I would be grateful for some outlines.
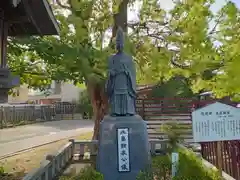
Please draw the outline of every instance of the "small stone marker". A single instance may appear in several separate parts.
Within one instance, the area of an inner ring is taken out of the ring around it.
[[[175,177],[177,173],[178,165],[179,157],[179,153],[175,152],[173,152],[171,156],[172,162],[172,177]]]
[[[118,171],[121,172],[129,172],[130,170],[129,153],[129,141],[128,128],[119,128],[118,130],[117,128],[118,134]]]

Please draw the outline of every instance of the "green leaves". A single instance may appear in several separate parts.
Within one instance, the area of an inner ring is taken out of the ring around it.
[[[217,97],[228,95],[235,97],[239,97],[240,85],[238,69],[240,65],[240,14],[239,10],[234,3],[229,2],[224,6],[217,13],[213,13],[210,8],[215,1],[211,0],[204,0],[198,1],[194,0],[180,1],[176,1],[174,7],[171,11],[167,11],[161,8],[158,0],[142,0],[139,14],[139,21],[129,24],[131,30],[125,42],[125,52],[133,56],[137,69],[137,82],[143,84],[152,84],[162,81],[167,81],[176,76],[183,76],[188,79],[189,84],[194,92],[198,92],[202,90],[211,90],[215,93]],[[22,39],[11,39],[9,42],[9,52],[8,57],[10,66],[16,73],[22,75],[22,82],[29,83],[34,86],[38,86],[42,87],[49,83],[51,79],[60,80],[71,80],[81,83],[87,80],[103,83],[106,76],[106,67],[107,57],[114,52],[112,45],[106,42],[112,37],[109,37],[109,31],[113,26],[113,15],[120,10],[119,6],[122,1],[113,0],[111,5],[108,0],[102,0],[98,1],[92,0],[71,0],[68,5],[70,9],[66,11],[59,7],[55,7],[56,16],[60,25],[61,32],[59,37],[34,37]],[[37,65],[33,63],[39,60],[42,62]],[[25,71],[36,74],[33,76]],[[134,1],[129,1],[129,5],[134,3]],[[24,57],[28,57],[27,62]]]
[[[213,90],[218,98],[226,95],[235,96],[239,93],[238,68],[240,64],[239,58],[240,22],[240,18],[239,10],[234,3],[228,2],[218,13],[213,13],[210,8],[214,1],[210,0],[195,1],[189,0],[190,1],[176,2],[174,7],[171,11],[165,12],[157,3],[153,7],[154,1],[144,1],[141,10],[139,26],[135,26],[135,30],[138,34],[136,42],[141,44],[138,49],[138,63],[140,63],[143,74],[140,79],[145,82],[157,82],[161,79],[167,80],[176,75],[182,75],[189,79],[193,91],[197,93],[202,90]],[[174,57],[174,65],[170,60]]]

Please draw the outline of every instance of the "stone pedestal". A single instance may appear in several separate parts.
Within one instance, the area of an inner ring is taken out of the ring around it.
[[[133,116],[123,116],[117,117],[105,116],[103,120],[100,125],[100,133],[98,154],[97,161],[97,170],[104,175],[104,180],[135,180],[140,171],[144,171],[151,167],[151,163],[150,148],[148,139],[147,126],[141,117],[137,115]]]

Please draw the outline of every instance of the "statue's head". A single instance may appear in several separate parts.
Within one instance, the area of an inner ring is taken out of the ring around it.
[[[118,52],[122,52],[124,47],[124,35],[123,31],[121,27],[118,27],[118,29],[116,35],[116,48]]]

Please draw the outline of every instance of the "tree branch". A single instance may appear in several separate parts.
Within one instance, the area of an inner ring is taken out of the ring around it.
[[[176,67],[178,68],[185,69],[189,69],[190,67],[191,66],[181,64],[177,62],[176,58],[174,55],[170,60],[171,64]]]
[[[66,9],[71,10],[70,6],[63,5],[60,1],[62,0],[56,0],[56,1],[58,5],[59,6],[64,9]]]
[[[211,35],[216,32],[216,29],[219,24],[221,21],[222,16],[223,18],[223,14],[224,16],[223,11],[219,16],[217,20],[216,19],[216,23],[213,28],[209,31],[209,35]]]

